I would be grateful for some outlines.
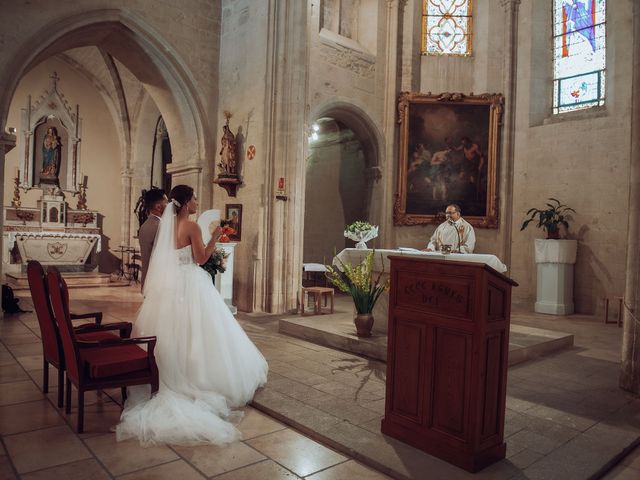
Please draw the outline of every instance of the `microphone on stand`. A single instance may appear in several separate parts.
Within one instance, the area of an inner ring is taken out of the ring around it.
[[[457,253],[462,253],[461,250],[461,240],[460,233],[454,221],[450,219],[447,220],[447,221],[455,230],[457,234],[458,242],[458,246]]]

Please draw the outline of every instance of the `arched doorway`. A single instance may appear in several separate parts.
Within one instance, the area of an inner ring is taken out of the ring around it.
[[[344,248],[353,246],[354,242],[343,236],[345,226],[357,220],[379,223],[377,214],[379,169],[378,164],[378,140],[375,130],[365,114],[351,105],[333,105],[324,109],[311,124],[308,141],[308,154],[305,166],[305,217],[303,263],[331,263],[333,256]]]

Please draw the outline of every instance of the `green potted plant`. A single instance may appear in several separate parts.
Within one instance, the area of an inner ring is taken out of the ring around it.
[[[547,239],[560,239],[559,225],[562,224],[568,229],[569,225],[568,220],[571,219],[569,212],[575,213],[575,210],[563,204],[558,200],[554,198],[547,199],[555,204],[549,203],[544,204],[548,207],[544,209],[532,208],[525,214],[530,217],[524,221],[520,230],[524,230],[531,222],[537,219],[538,222],[537,227],[542,228],[547,232]]]
[[[384,269],[373,279],[372,267],[375,251],[371,250],[367,255],[358,265],[345,264],[340,261],[338,267],[327,265],[327,278],[340,290],[351,295],[357,312],[354,321],[356,328],[356,332],[359,337],[370,337],[374,319],[372,312],[375,305],[380,296],[389,286],[389,280],[381,281]]]

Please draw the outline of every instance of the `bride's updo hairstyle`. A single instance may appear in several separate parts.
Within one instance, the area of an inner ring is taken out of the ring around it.
[[[177,185],[171,190],[170,195],[170,200],[175,206],[176,213],[180,212],[183,207],[191,200],[194,194],[194,189],[187,185]]]

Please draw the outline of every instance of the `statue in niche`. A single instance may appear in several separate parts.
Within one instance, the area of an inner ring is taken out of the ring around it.
[[[227,176],[237,176],[237,160],[236,156],[237,150],[237,146],[235,136],[231,131],[229,127],[229,119],[231,114],[225,111],[226,123],[223,127],[223,135],[221,139],[221,148],[220,152],[221,160],[218,166],[220,169],[220,175]]]
[[[47,132],[44,138],[42,148],[42,169],[40,173],[40,178],[42,179],[57,180],[60,168],[61,152],[61,141],[56,127],[48,127]]]

